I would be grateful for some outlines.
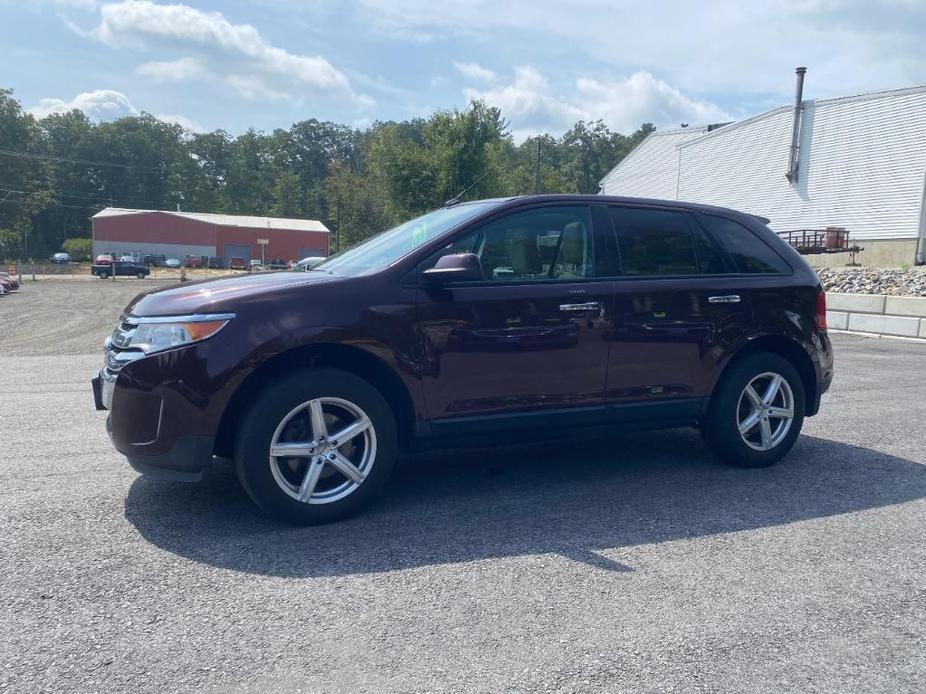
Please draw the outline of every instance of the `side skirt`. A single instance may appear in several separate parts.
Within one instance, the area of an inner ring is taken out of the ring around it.
[[[704,398],[680,398],[669,400],[612,404],[593,407],[583,407],[496,414],[482,416],[443,418],[418,423],[409,450],[413,452],[433,449],[481,447],[494,444],[521,443],[529,440],[540,441],[570,439],[578,437],[601,436],[621,431],[634,431],[696,426]]]

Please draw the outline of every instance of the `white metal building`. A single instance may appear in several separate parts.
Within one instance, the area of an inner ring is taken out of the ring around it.
[[[603,194],[674,199],[729,207],[767,217],[774,231],[843,227],[867,249],[859,259],[874,264],[913,264],[916,256],[921,262],[926,232],[926,86],[832,99],[799,101],[795,177],[787,178],[796,107],[784,106],[748,119],[719,127],[687,128],[653,133],[601,180]]]

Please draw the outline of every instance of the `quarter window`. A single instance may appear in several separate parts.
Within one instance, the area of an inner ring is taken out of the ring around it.
[[[689,215],[685,213],[662,210],[612,207],[611,216],[616,232],[622,271],[622,275],[633,276],[662,275],[698,275],[698,269]]]
[[[738,272],[748,274],[783,273],[790,272],[790,268],[780,256],[743,225],[728,219],[711,215],[702,214],[697,217],[710,234],[725,249],[732,259]]]
[[[470,252],[476,254],[481,262],[485,281],[518,282],[527,280],[572,279],[596,277],[596,259],[592,228],[587,207],[551,207],[510,214],[457,238],[428,264],[444,254]]]

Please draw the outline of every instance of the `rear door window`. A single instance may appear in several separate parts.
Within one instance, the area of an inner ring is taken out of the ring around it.
[[[790,273],[791,269],[779,255],[748,229],[737,222],[721,217],[705,214],[699,214],[698,219],[708,232],[726,251],[735,265],[738,273],[749,274]]]
[[[623,276],[655,276],[698,275],[698,268],[694,237],[692,233],[690,216],[686,213],[664,210],[636,208],[612,207],[610,213],[616,233],[622,272]]]

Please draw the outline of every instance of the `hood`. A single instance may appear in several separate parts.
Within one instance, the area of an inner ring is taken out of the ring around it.
[[[263,295],[293,287],[337,281],[343,278],[323,272],[270,272],[244,275],[172,285],[148,291],[136,297],[125,309],[125,313],[137,316],[162,316],[233,311],[235,303],[259,295]]]

